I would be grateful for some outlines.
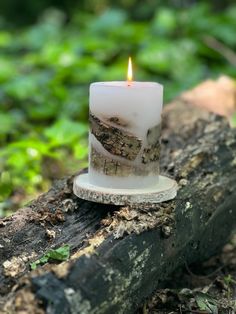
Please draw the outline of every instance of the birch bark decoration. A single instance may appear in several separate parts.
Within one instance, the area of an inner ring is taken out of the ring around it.
[[[115,126],[108,122],[104,122],[90,112],[90,131],[107,151],[113,155],[117,156],[122,157],[128,160],[135,160],[141,149],[142,142],[139,138],[132,134],[120,128],[119,129],[119,125]],[[111,121],[111,119],[116,121],[120,121],[120,118],[111,118],[106,120]]]
[[[151,174],[159,175],[160,141],[160,125],[150,129],[147,132],[147,139],[146,137],[147,146],[144,146],[143,141],[134,135],[124,129],[119,129],[118,125],[115,127],[107,122],[105,123],[91,113],[90,114],[90,132],[107,152],[111,153],[111,156],[105,153],[99,152],[99,146],[97,149],[95,143],[91,144],[91,148],[90,155],[91,153],[90,166],[97,172],[110,176],[126,177],[134,175],[135,176],[147,176]],[[121,121],[117,117],[115,121]],[[107,119],[107,121],[111,121],[111,119]]]
[[[122,188],[140,188],[150,186],[157,182],[159,171],[160,145],[161,125],[162,93],[162,86],[156,83],[132,82],[129,86],[124,82],[105,82],[103,83],[92,83],[90,89],[90,152],[89,175],[90,182],[97,185],[105,187]]]

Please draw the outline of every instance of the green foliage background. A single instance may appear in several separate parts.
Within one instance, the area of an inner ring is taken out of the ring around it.
[[[127,61],[129,54],[133,57],[135,80],[157,81],[165,85],[165,101],[167,101],[205,78],[216,77],[222,73],[236,77],[236,68],[221,49],[213,48],[209,44],[213,39],[233,54],[236,47],[236,5],[228,5],[222,10],[210,7],[207,1],[202,1],[197,4],[184,6],[166,5],[164,1],[157,7],[152,0],[149,6],[140,1],[132,1],[130,6],[119,5],[111,7],[104,0],[96,10],[89,3],[94,5],[94,1],[89,1],[78,8],[70,9],[70,16],[57,9],[48,9],[35,20],[35,11],[27,23],[34,20],[33,24],[21,26],[23,20],[8,21],[9,10],[5,10],[5,14],[0,21],[0,215],[7,214],[31,196],[47,188],[53,179],[87,165],[87,124],[89,84],[94,81],[113,80],[124,80],[126,75]],[[131,9],[135,5],[135,12]]]

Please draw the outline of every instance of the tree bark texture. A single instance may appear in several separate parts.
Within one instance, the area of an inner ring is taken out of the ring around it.
[[[3,219],[0,223],[0,309],[0,313],[84,313],[133,313],[142,302],[179,266],[206,259],[218,251],[228,239],[236,225],[236,130],[230,128],[227,119],[186,102],[181,97],[164,108],[162,138],[161,173],[175,178],[180,186],[175,200],[148,207],[121,207],[92,203],[76,198],[72,192],[72,177],[56,182],[48,193],[44,194],[11,217]],[[69,260],[59,264],[48,263],[30,272],[29,263],[41,257],[49,249],[59,247],[64,244],[70,244],[71,254]]]

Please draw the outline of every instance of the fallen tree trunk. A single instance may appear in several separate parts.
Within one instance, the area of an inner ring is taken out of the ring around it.
[[[76,313],[132,313],[148,295],[179,266],[202,260],[217,252],[230,236],[236,225],[236,130],[229,128],[227,119],[218,116],[185,102],[181,98],[165,108],[164,112],[163,141],[161,172],[174,177],[179,182],[179,191],[175,200],[156,205],[148,208],[122,207],[92,203],[78,199],[72,194],[72,183],[73,177],[57,182],[48,193],[44,194],[27,207],[20,210],[13,216],[0,221],[0,260],[1,264],[0,273],[1,313]],[[48,263],[30,272],[29,263],[37,259],[50,249],[63,244],[70,244],[71,254],[69,260],[58,265]]]

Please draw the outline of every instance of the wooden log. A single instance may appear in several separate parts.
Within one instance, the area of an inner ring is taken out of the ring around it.
[[[174,177],[179,182],[179,191],[175,200],[145,208],[118,207],[87,202],[75,197],[72,192],[72,177],[55,183],[51,190],[12,216],[0,221],[0,295],[0,313],[111,313],[132,313],[178,266],[202,260],[217,252],[230,236],[236,225],[236,130],[230,128],[227,120],[190,103],[185,103],[181,97],[165,108],[163,124],[161,172]],[[50,249],[59,247],[64,244],[69,244],[71,248],[70,259],[60,264],[50,263],[40,266],[36,270],[30,271],[29,263],[37,259]]]

